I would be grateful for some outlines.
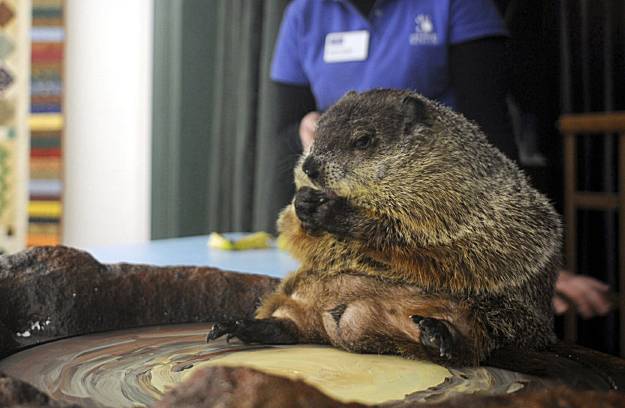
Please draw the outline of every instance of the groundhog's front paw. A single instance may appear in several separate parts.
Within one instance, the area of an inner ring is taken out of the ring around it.
[[[315,235],[325,231],[338,235],[343,236],[349,235],[353,228],[353,216],[355,212],[353,208],[346,199],[339,197],[330,195],[322,191],[303,186],[295,195],[294,205],[296,214],[300,221],[302,226],[307,233]]]
[[[245,343],[258,343],[267,344],[271,343],[278,344],[293,344],[297,342],[297,331],[292,322],[273,318],[268,319],[251,319],[232,321],[225,321],[214,323],[206,338],[207,342],[215,340],[225,335],[227,343],[233,338],[237,338]]]
[[[418,326],[421,332],[420,341],[424,346],[435,349],[438,352],[439,356],[448,359],[452,359],[454,352],[454,338],[448,326],[441,320],[419,316],[411,316],[411,318]]]

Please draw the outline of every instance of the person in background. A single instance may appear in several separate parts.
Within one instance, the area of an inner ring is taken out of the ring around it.
[[[320,114],[349,90],[363,91],[374,88],[392,88],[411,89],[451,107],[478,123],[496,146],[510,157],[516,159],[517,154],[505,103],[507,88],[507,71],[505,60],[506,28],[495,6],[488,0],[320,0],[316,1],[294,0],[287,8],[280,28],[272,62],[271,79],[278,84],[277,102],[282,113],[281,122],[286,137],[301,136],[294,142],[307,147],[312,142],[314,125]]]
[[[509,71],[506,60],[507,29],[495,4],[489,0],[295,0],[287,6],[277,38],[271,69],[271,78],[276,86],[275,104],[279,115],[278,122],[279,136],[289,143],[293,151],[307,151],[313,143],[316,125],[321,113],[334,103],[349,90],[363,91],[375,88],[390,88],[409,89],[442,103],[463,114],[481,127],[491,143],[514,161],[519,158],[507,109],[508,79]],[[556,288],[576,306],[584,317],[606,313],[610,307],[604,295],[607,287],[597,280],[561,273]],[[554,308],[559,314],[566,310],[567,303],[560,297],[554,297]]]

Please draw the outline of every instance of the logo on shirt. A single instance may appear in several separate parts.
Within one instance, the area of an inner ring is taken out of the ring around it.
[[[419,14],[414,19],[415,23],[415,27],[414,32],[410,33],[409,41],[411,45],[435,45],[439,43],[438,36],[435,29],[431,16],[426,14]]]

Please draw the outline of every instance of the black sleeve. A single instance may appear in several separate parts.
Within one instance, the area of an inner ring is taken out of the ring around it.
[[[275,82],[276,86],[276,98],[274,102],[277,115],[277,122],[278,136],[282,140],[286,140],[290,150],[299,154],[303,151],[299,134],[299,125],[302,118],[309,112],[316,110],[316,105],[314,97],[309,86],[292,85]]]
[[[456,92],[458,111],[477,123],[488,137],[489,141],[513,160],[518,160],[518,152],[513,133],[507,106],[506,99],[509,87],[509,71],[506,55],[506,37],[489,37],[458,44],[452,45],[449,53],[450,75],[451,82]]]

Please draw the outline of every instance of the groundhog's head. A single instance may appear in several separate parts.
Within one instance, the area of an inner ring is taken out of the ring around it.
[[[413,201],[419,193],[424,193],[424,199],[429,200],[433,190],[445,190],[452,194],[454,189],[463,190],[462,186],[486,173],[494,162],[501,161],[503,156],[487,143],[478,128],[460,115],[413,92],[381,89],[361,93],[349,92],[320,117],[315,141],[310,152],[302,157],[296,169],[296,182],[299,187],[306,185],[366,203],[374,197],[386,199],[395,199],[399,202]]]

